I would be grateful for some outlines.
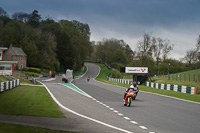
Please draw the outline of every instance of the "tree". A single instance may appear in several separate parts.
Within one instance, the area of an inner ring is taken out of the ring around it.
[[[174,44],[170,44],[170,41],[169,40],[165,40],[165,42],[163,48],[163,59],[164,61],[167,57],[170,51],[173,50]]]
[[[198,53],[196,49],[192,49],[188,51],[187,50],[186,57],[185,55],[184,59],[189,65],[190,67],[197,59],[197,55]]]
[[[2,8],[0,6],[0,17],[9,17],[8,13]]]
[[[12,17],[14,19],[24,23],[27,23],[29,18],[30,18],[30,14],[25,13],[21,12],[17,12],[13,14]]]
[[[152,42],[152,38],[150,34],[145,33],[143,36],[143,39],[138,42],[137,47],[138,54],[141,59],[142,63],[143,66],[144,64],[144,63],[148,58],[145,57],[149,57],[147,56],[152,57],[154,46]]]
[[[154,49],[153,48],[154,52],[154,56],[156,59],[156,63],[158,67],[159,61],[161,61],[161,57],[162,51],[164,47],[164,43],[163,45],[164,41],[162,38],[156,38],[154,37],[152,41],[153,41]]]
[[[39,15],[37,10],[35,10],[32,12],[33,13],[29,15],[28,22],[33,28],[37,28],[39,26],[41,18],[41,16]]]

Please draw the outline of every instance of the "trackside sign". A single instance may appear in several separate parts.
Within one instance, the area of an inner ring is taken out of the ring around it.
[[[125,73],[148,73],[148,67],[125,67]]]

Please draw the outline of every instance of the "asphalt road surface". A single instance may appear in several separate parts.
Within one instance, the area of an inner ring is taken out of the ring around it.
[[[126,133],[193,133],[200,133],[200,128],[199,124],[200,120],[200,105],[198,104],[162,96],[143,92],[139,92],[136,100],[132,103],[131,107],[127,107],[123,106],[122,97],[123,99],[124,88],[106,84],[96,81],[93,78],[97,76],[99,72],[99,67],[93,64],[86,63],[88,70],[86,74],[82,77],[71,82],[86,93],[79,93],[68,87],[57,83],[61,82],[61,76],[53,80],[44,80],[42,81],[47,87],[61,106],[63,106],[62,110],[67,118],[71,120],[71,123],[66,123],[66,127],[72,131],[84,132],[111,133],[125,132]],[[91,81],[87,82],[87,77],[90,76],[90,80]]]

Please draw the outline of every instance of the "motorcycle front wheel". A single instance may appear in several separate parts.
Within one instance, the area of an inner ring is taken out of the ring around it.
[[[128,97],[128,107],[132,106],[131,105],[132,99],[131,97]]]

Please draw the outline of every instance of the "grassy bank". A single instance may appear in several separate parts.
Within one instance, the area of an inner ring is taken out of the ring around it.
[[[20,125],[14,124],[0,123],[0,128],[1,126],[0,131],[0,133],[75,133],[73,132],[69,132],[59,131],[46,129],[33,127]]]
[[[191,101],[198,102],[200,103],[200,95],[195,95],[187,94],[179,92],[170,91],[157,89],[153,88],[147,87],[144,85],[139,85],[139,89],[142,91],[148,92],[155,93],[159,94],[173,97],[182,99]],[[110,74],[110,70],[108,69],[107,68],[105,65],[101,64],[95,64],[98,65],[101,69],[101,71],[99,75],[96,79],[96,80],[106,83],[119,86],[126,87],[126,88],[130,86],[129,85],[113,82],[107,80],[107,76]]]
[[[32,86],[19,86],[11,90],[4,92],[0,94],[0,114],[22,115],[40,116],[49,117],[64,117],[64,116],[57,105],[52,99],[44,87]]]

